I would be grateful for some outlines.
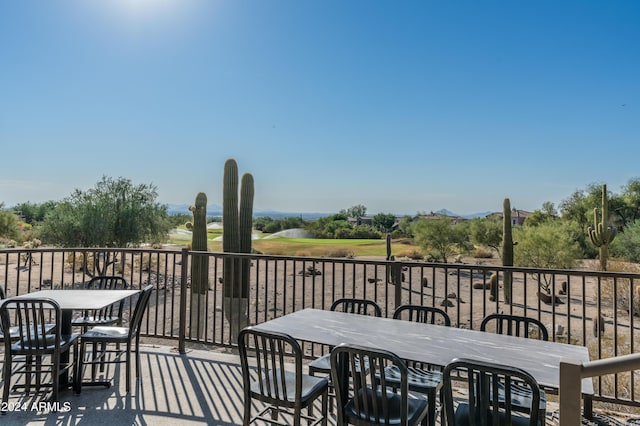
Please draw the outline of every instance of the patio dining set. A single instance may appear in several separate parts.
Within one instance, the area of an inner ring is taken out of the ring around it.
[[[504,314],[491,314],[484,318],[479,331],[452,327],[447,313],[439,308],[405,304],[397,308],[392,318],[381,318],[380,309],[373,301],[362,299],[341,299],[334,302],[330,310],[304,309],[243,329],[238,340],[243,376],[245,425],[258,421],[277,424],[284,414],[293,419],[293,424],[326,424],[329,416],[334,415],[338,424],[371,425],[435,425],[440,411],[440,425],[545,425],[547,394],[559,393],[559,363],[567,358],[581,363],[590,360],[586,347],[548,341],[548,331],[540,321],[527,317]],[[303,372],[301,341],[324,345],[329,349],[325,355],[314,359]],[[588,378],[581,382],[586,415],[590,414],[593,385]],[[314,415],[315,400],[320,400],[321,413]],[[255,401],[261,401],[260,409],[255,411]]]
[[[2,370],[2,414],[12,410],[12,404],[9,400],[13,392],[34,393],[50,393],[49,403],[57,403],[59,390],[71,388],[76,393],[81,393],[83,386],[110,386],[112,380],[104,378],[105,365],[124,363],[126,370],[126,391],[131,389],[131,363],[136,362],[136,377],[140,369],[139,348],[140,325],[154,287],[148,286],[140,290],[131,288],[124,278],[117,276],[96,276],[89,280],[80,290],[42,290],[7,298],[0,286],[0,333],[4,346]],[[132,313],[127,319],[125,315],[125,301],[130,303]],[[87,369],[91,371],[90,378],[85,379]]]

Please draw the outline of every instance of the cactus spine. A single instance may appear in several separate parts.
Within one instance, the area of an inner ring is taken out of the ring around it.
[[[615,238],[616,232],[615,228],[607,225],[608,217],[608,208],[607,189],[606,184],[602,184],[602,200],[600,221],[598,221],[598,209],[594,207],[594,225],[588,227],[588,233],[591,240],[594,245],[599,248],[599,258],[602,272],[607,270],[608,250],[609,246]]]
[[[209,255],[194,253],[191,262],[191,323],[192,334],[202,337],[204,330],[205,311],[206,303],[202,295],[205,295],[209,285]],[[195,252],[204,252],[208,251],[207,239],[206,216],[206,210],[207,198],[205,193],[201,192],[196,195],[195,204],[189,207],[193,217],[193,221],[186,224],[186,227],[192,231],[192,239],[191,250]]]
[[[502,266],[513,266],[514,262],[514,257],[513,246],[511,214],[510,200],[506,197],[503,202],[503,224],[502,257]],[[505,304],[511,304],[512,288],[512,271],[508,270],[505,270],[503,280],[503,289]]]
[[[223,181],[223,251],[229,253],[251,253],[252,211],[253,213],[254,182],[251,174],[245,173],[242,177],[239,200],[238,193],[238,168],[235,159],[228,159],[225,163]],[[247,324],[246,310],[248,305],[250,269],[250,259],[242,258],[226,257],[224,261],[224,274],[223,279],[226,315],[231,327],[232,338]]]

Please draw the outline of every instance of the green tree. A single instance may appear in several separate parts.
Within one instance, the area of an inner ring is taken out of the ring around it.
[[[77,189],[45,216],[40,236],[44,241],[66,247],[125,247],[146,242],[156,243],[166,241],[171,226],[168,218],[166,205],[161,205],[156,201],[157,195],[156,187],[150,184],[133,185],[131,181],[122,177],[116,180],[104,176],[93,189],[82,191]]]
[[[502,241],[502,224],[500,220],[494,217],[489,217],[485,218],[476,218],[469,221],[469,232],[471,240],[475,244],[488,247],[494,249],[500,256],[500,249]]]
[[[452,223],[451,219],[447,218],[439,219],[423,219],[413,224],[412,229],[416,243],[425,249],[438,261],[446,262],[449,256],[468,249],[469,237],[462,227],[458,227]]]
[[[387,214],[383,213],[379,213],[372,217],[372,224],[373,228],[381,232],[385,232],[390,231],[395,223],[395,215],[388,213]]]
[[[582,232],[575,223],[557,220],[551,220],[535,226],[523,226],[514,228],[514,239],[517,243],[514,248],[514,262],[516,266],[525,267],[531,267],[543,269],[569,269],[575,267],[577,259],[583,258],[583,254],[574,236]],[[534,279],[539,280],[540,287],[547,292],[551,281],[551,274],[534,275]]]
[[[55,208],[57,202],[53,201],[48,201],[40,204],[28,202],[21,203],[14,206],[14,210],[20,213],[24,219],[25,223],[33,225],[39,223],[43,221],[47,213]]]
[[[617,234],[612,244],[611,253],[614,256],[631,262],[640,263],[640,219],[627,224],[624,232]]]
[[[358,219],[366,215],[367,208],[363,205],[359,204],[351,207],[345,210],[344,209],[340,211],[340,214],[346,215],[348,217]]]
[[[7,211],[3,210],[4,206],[4,203],[0,203],[0,237],[6,239],[13,240],[17,239],[19,235],[18,224],[18,217],[14,213]]]

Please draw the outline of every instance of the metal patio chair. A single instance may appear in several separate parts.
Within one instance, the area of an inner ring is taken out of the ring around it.
[[[4,300],[0,306],[0,319],[4,336],[4,355],[3,378],[4,382],[3,397],[3,402],[6,406],[12,387],[10,383],[18,377],[24,376],[24,382],[14,386],[14,388],[23,388],[29,394],[33,386],[38,393],[42,387],[51,388],[51,401],[57,401],[61,374],[72,373],[73,377],[73,388],[79,393],[79,377],[77,373],[78,356],[77,351],[79,334],[61,335],[62,321],[62,314],[59,305],[53,300],[41,298],[32,298],[25,296]],[[61,364],[61,353],[70,352],[68,362]],[[43,384],[41,379],[46,376],[51,378],[51,383]],[[12,336],[12,330],[16,330],[17,336]],[[32,384],[32,376],[35,376],[35,384]],[[49,329],[52,324],[53,328]]]
[[[476,360],[461,358],[453,359],[443,370],[443,388],[442,392],[446,425],[451,426],[487,426],[491,425],[538,426],[541,421],[539,417],[540,389],[535,379],[526,371],[513,367]],[[531,396],[528,400],[528,415],[517,412],[514,406],[516,395],[512,395],[510,390],[514,383],[527,388]],[[466,401],[454,402],[453,393],[454,380],[456,389],[462,393],[466,394]],[[499,388],[505,389],[505,396],[499,396]]]
[[[372,425],[417,425],[422,423],[427,416],[429,401],[420,394],[410,394],[408,384],[408,371],[404,361],[391,352],[369,347],[341,344],[332,350],[330,359],[337,406],[337,424]],[[400,383],[386,381],[385,369],[393,365],[400,373]]]
[[[537,319],[524,316],[520,316],[500,313],[495,313],[487,316],[481,321],[480,331],[487,331],[492,330],[496,333],[526,338],[535,338],[547,341],[549,334],[547,329],[542,322]],[[518,396],[513,404],[513,409],[525,412],[528,412],[531,395],[527,387],[514,382],[511,386],[511,393]],[[539,407],[540,413],[538,417],[543,425],[546,419],[546,411],[547,399],[545,390],[541,390]],[[501,385],[499,389],[501,400],[505,399],[505,388]]]
[[[408,382],[409,390],[422,393],[426,395],[429,401],[428,424],[435,425],[436,411],[436,403],[442,384],[442,372],[439,370],[433,370],[430,366],[426,366],[421,363],[412,362],[407,364],[408,372]],[[440,308],[427,306],[415,305],[402,305],[395,310],[393,317],[394,319],[447,326],[451,326],[451,320],[447,313]],[[400,372],[397,367],[392,365],[385,369],[385,375],[388,381],[392,383],[400,383]]]
[[[154,286],[149,284],[140,292],[128,327],[112,326],[96,326],[81,335],[80,355],[81,365],[79,375],[83,376],[85,366],[89,365],[93,367],[99,365],[124,363],[126,370],[126,392],[130,393],[131,373],[131,359],[133,355],[136,366],[136,378],[139,379],[140,365],[139,339],[142,320],[148,305]],[[95,368],[92,368],[92,382],[81,382],[80,385],[97,386],[109,386],[111,381],[95,381]],[[86,345],[92,345],[93,349],[88,355],[86,351]]]
[[[294,425],[299,426],[302,418],[314,425],[321,424],[327,426],[328,380],[303,374],[302,365],[302,350],[297,341],[286,334],[280,333],[261,331],[252,327],[246,327],[238,335],[238,345],[242,369],[244,398],[244,411],[243,424],[248,425],[257,420],[265,421],[274,424],[279,424],[278,417],[281,412],[293,415]],[[322,410],[320,419],[311,418],[311,407],[318,398],[322,398]],[[251,416],[252,400],[258,400],[268,405],[255,416]],[[256,375],[251,373],[250,358],[255,360]],[[293,371],[288,359],[293,356]],[[308,408],[308,415],[302,414],[303,408]],[[271,417],[265,416],[270,411]]]

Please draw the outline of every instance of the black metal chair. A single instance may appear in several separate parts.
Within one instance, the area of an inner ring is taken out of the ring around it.
[[[121,301],[98,310],[87,310],[83,311],[81,316],[72,319],[72,326],[77,327],[82,327],[82,331],[85,332],[91,327],[95,326],[110,325],[116,324],[122,327],[124,307],[125,300]],[[84,287],[89,290],[94,289],[128,289],[129,285],[125,278],[118,276],[97,276],[92,278]]]
[[[530,374],[523,370],[513,367],[476,360],[461,358],[452,360],[443,370],[443,387],[442,391],[446,425],[453,426],[467,426],[471,425],[486,426],[491,425],[536,426],[540,424],[539,414],[540,390],[538,383]],[[516,412],[513,401],[518,398],[509,391],[514,383],[527,387],[531,396],[528,400],[528,416]],[[455,402],[453,396],[453,384],[454,380],[456,389],[467,396],[466,401]],[[506,389],[506,398],[499,396],[499,388]]]
[[[436,411],[436,401],[442,385],[442,372],[439,370],[434,370],[427,366],[421,363],[407,362],[408,374],[408,382],[409,390],[426,394],[429,402],[428,425],[435,425]],[[416,305],[402,305],[395,310],[393,317],[394,319],[433,324],[440,324],[444,326],[450,326],[451,322],[450,318],[446,312],[439,308],[435,307]],[[385,371],[385,376],[390,383],[400,383],[400,371],[394,366],[389,366]]]
[[[20,327],[16,326],[12,326],[9,330],[9,336],[12,341],[17,340],[20,336]],[[48,323],[44,327],[45,333],[49,333],[54,330],[56,324]],[[4,289],[0,285],[0,301],[6,299],[6,294]],[[0,342],[3,342],[5,337],[1,322],[0,320]]]
[[[131,380],[131,361],[132,353],[135,353],[136,373],[136,378],[139,379],[140,363],[139,339],[141,324],[153,290],[153,285],[147,285],[139,295],[128,327],[110,326],[97,326],[82,334],[81,338],[80,355],[81,364],[80,375],[83,376],[85,366],[90,365],[94,367],[98,365],[125,363],[126,371],[126,392],[129,393]],[[110,380],[95,381],[95,368],[92,368],[92,382],[81,382],[81,385],[96,386],[94,385],[109,386]],[[93,351],[87,354],[86,345],[92,345]]]
[[[495,333],[527,338],[536,338],[542,340],[548,340],[549,332],[542,322],[537,319],[528,317],[499,313],[495,313],[487,316],[482,320],[480,327],[480,331],[494,331]],[[513,405],[514,410],[518,410],[524,412],[528,412],[528,407],[531,405],[529,400],[531,397],[527,387],[520,386],[516,383],[512,383],[511,389],[511,393],[518,396]],[[546,419],[546,409],[547,399],[545,391],[541,389],[539,409],[540,411],[539,417],[541,424],[544,424]],[[499,389],[501,398],[505,399],[505,390],[501,385]]]
[[[380,306],[375,302],[367,299],[349,298],[342,298],[333,302],[330,308],[331,311],[336,311],[381,317],[382,313]],[[320,375],[325,376],[329,378],[331,389],[331,377],[330,352],[311,361],[308,367],[309,374],[313,376]],[[334,410],[332,400],[333,393],[330,389],[330,410]]]
[[[57,401],[61,374],[73,373],[73,388],[79,393],[79,377],[77,373],[78,356],[77,351],[79,334],[61,335],[62,323],[62,314],[59,305],[53,300],[41,298],[32,298],[25,296],[4,300],[0,306],[0,319],[4,335],[3,339],[5,344],[3,374],[4,385],[3,394],[3,403],[6,407],[11,389],[11,380],[21,376],[25,376],[24,383],[17,385],[29,393],[32,386],[31,380],[33,375],[37,381],[34,386],[37,393],[43,387],[51,388],[51,401]],[[70,352],[69,361],[61,365],[61,353]],[[51,377],[51,382],[46,384],[42,383],[42,376]],[[11,330],[16,330],[17,338],[11,334]],[[54,329],[47,333],[51,324]]]
[[[407,379],[408,371],[404,361],[389,351],[355,345],[342,344],[334,348],[331,352],[330,360],[337,405],[337,424],[372,425],[417,425],[422,423],[427,415],[429,402],[421,394],[410,394]],[[394,366],[400,373],[400,382],[388,383],[384,371],[390,366]]]
[[[480,327],[480,331],[488,331],[488,329],[493,323],[495,333],[528,338],[537,338],[543,340],[548,340],[549,335],[548,331],[543,323],[537,319],[528,317],[499,313],[495,313],[487,316],[482,320]]]
[[[349,298],[342,298],[333,302],[330,308],[331,311],[336,311],[381,317],[382,313],[381,309],[377,303],[373,301],[365,299]],[[313,376],[320,374],[325,375],[330,375],[331,371],[330,361],[329,360],[330,354],[326,354],[313,360],[308,367],[309,374]]]
[[[257,420],[265,421],[274,424],[279,424],[278,417],[281,412],[293,415],[294,425],[299,426],[302,419],[318,424],[327,425],[328,379],[303,375],[302,366],[302,350],[297,341],[284,333],[273,333],[261,331],[252,327],[246,327],[239,333],[238,344],[243,378],[244,400],[244,411],[243,424],[248,425]],[[317,419],[311,417],[313,404],[320,396],[322,400],[321,418]],[[255,417],[251,417],[252,400],[257,400],[267,404]],[[250,352],[254,353],[256,374],[251,374],[252,368],[249,364]],[[292,365],[286,358],[293,357],[293,370],[286,368]],[[303,408],[308,408],[308,415],[302,414]],[[269,411],[272,417],[265,417]]]

